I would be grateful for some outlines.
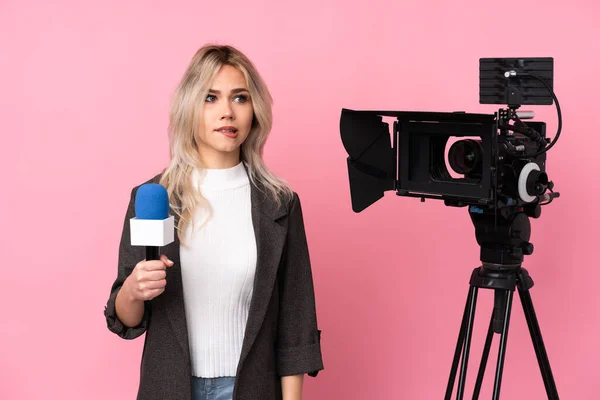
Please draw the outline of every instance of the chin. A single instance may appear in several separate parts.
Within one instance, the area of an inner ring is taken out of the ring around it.
[[[216,147],[215,150],[216,150],[223,153],[231,153],[235,152],[239,150],[239,146],[219,146],[221,147]]]

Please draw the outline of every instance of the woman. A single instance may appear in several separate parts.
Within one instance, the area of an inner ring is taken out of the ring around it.
[[[144,248],[130,246],[129,218],[134,217],[134,201],[138,185],[133,189],[123,228],[119,251],[118,274],[104,310],[109,330],[126,339],[132,339],[146,333],[141,369],[138,399],[290,400],[301,399],[304,373],[314,377],[323,368],[311,270],[300,202],[297,194],[265,167],[262,154],[272,123],[270,94],[259,74],[246,56],[231,46],[206,45],[195,54],[174,94],[170,115],[170,163],[164,172],[147,181],[162,184],[167,190],[177,228],[175,242],[163,247],[160,260],[144,261]]]

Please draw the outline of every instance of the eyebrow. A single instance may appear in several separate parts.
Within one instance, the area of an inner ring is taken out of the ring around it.
[[[243,88],[236,88],[231,91],[233,95],[234,94],[242,92],[249,92],[247,89]],[[209,89],[209,93],[220,94],[221,92],[221,91],[213,89]]]

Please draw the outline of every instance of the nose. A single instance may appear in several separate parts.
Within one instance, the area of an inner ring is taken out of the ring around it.
[[[225,101],[227,102],[223,102],[223,107],[221,111],[222,115],[221,119],[228,119],[233,120],[234,118],[234,113],[233,108],[230,103],[231,102]]]

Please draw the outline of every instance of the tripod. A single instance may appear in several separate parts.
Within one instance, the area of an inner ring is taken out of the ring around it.
[[[471,217],[476,229],[477,240],[481,248],[482,265],[473,270],[470,280],[470,286],[445,396],[445,400],[451,399],[459,361],[462,355],[460,374],[457,391],[457,400],[463,399],[478,289],[483,288],[494,290],[494,307],[488,330],[472,399],[478,399],[494,333],[500,334],[500,340],[493,392],[493,400],[499,400],[506,348],[508,331],[514,291],[518,290],[547,395],[549,400],[559,400],[558,394],[529,291],[534,284],[527,270],[521,267],[522,256],[533,253],[533,245],[528,242],[530,235],[530,224],[527,214],[521,211],[510,213],[490,214],[475,208],[476,212],[471,208]],[[539,217],[539,208],[532,215]]]

